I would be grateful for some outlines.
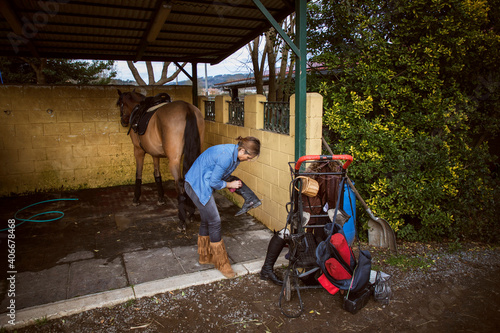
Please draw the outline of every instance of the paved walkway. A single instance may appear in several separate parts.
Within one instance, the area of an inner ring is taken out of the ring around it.
[[[195,221],[189,224],[186,233],[178,233],[177,228],[176,197],[172,182],[166,182],[164,186],[168,202],[162,206],[157,205],[154,184],[143,185],[141,205],[132,207],[133,187],[127,186],[56,193],[41,193],[27,196],[0,198],[2,224],[0,229],[6,228],[6,221],[12,218],[18,210],[41,201],[71,198],[79,200],[59,200],[35,205],[18,213],[18,217],[27,218],[35,214],[50,211],[61,211],[65,215],[57,221],[43,223],[25,223],[15,228],[15,261],[13,267],[7,267],[7,230],[0,233],[1,259],[0,327],[9,327],[9,305],[14,299],[17,328],[44,317],[51,319],[103,306],[110,306],[134,299],[223,279],[223,275],[210,265],[200,265],[197,261],[197,241],[199,216],[195,214]],[[248,214],[238,217],[233,216],[240,209],[223,196],[216,193],[216,199],[221,215],[224,239],[233,269],[239,275],[259,272],[272,234],[265,226]],[[42,219],[58,218],[60,213],[36,217]],[[8,294],[15,287],[15,297]],[[15,280],[6,280],[14,275]]]

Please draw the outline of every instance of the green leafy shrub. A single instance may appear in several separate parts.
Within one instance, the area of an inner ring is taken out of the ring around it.
[[[487,1],[442,0],[438,1],[419,0],[415,1],[374,2],[365,0],[356,2],[334,1],[320,1],[311,5],[311,43],[314,60],[336,69],[335,76],[311,78],[311,86],[324,96],[324,124],[331,130],[329,140],[335,152],[351,154],[355,159],[350,169],[350,176],[374,213],[388,221],[401,238],[422,241],[445,237],[458,238],[478,238],[489,241],[500,240],[497,226],[500,202],[499,179],[491,169],[497,157],[490,152],[489,140],[497,139],[500,129],[500,114],[498,99],[500,91],[498,58],[500,39],[493,28],[492,17],[498,14],[498,9],[489,7]]]

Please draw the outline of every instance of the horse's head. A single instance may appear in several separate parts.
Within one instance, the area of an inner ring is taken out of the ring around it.
[[[120,116],[121,126],[125,127],[129,126],[130,116],[134,107],[145,99],[145,96],[139,93],[135,92],[135,88],[132,92],[127,92],[123,93],[119,90],[117,90],[119,96],[118,100],[116,104],[120,109]]]

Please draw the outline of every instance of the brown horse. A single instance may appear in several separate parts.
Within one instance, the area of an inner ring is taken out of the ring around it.
[[[134,131],[129,131],[134,148],[134,154],[136,161],[136,180],[133,204],[138,206],[141,192],[142,175],[145,153],[149,154],[153,157],[155,182],[158,190],[158,204],[165,204],[159,165],[159,158],[169,158],[169,168],[174,180],[178,198],[179,230],[186,230],[186,209],[188,209],[191,217],[194,211],[194,206],[188,204],[190,199],[184,194],[184,176],[200,153],[204,134],[204,121],[201,111],[193,105],[183,101],[174,101],[158,108],[151,118],[144,134],[140,135]],[[130,124],[130,117],[134,108],[147,97],[134,91],[123,93],[118,89],[119,98],[117,104],[120,108],[121,125],[127,128]],[[181,159],[184,155],[182,170],[181,175]]]

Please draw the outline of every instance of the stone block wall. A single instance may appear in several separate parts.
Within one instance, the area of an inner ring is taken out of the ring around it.
[[[229,117],[227,103],[231,98],[227,96],[217,96],[215,100],[215,121],[206,121],[204,149],[213,145],[231,143],[236,143],[237,136],[255,136],[261,141],[261,155],[256,161],[242,162],[233,174],[243,180],[257,195],[262,201],[262,205],[248,212],[272,230],[281,230],[285,225],[287,214],[285,204],[290,201],[289,185],[292,179],[288,162],[295,161],[295,95],[290,99],[290,135],[279,134],[263,130],[264,126],[264,103],[267,99],[262,95],[251,95],[244,98],[245,123],[243,127],[226,124]],[[322,110],[323,99],[321,95],[316,93],[308,93],[306,104],[306,155],[320,155],[322,150]],[[241,206],[243,202],[242,197],[223,189],[223,193]],[[204,98],[200,98],[199,106],[203,113]]]
[[[119,120],[119,109],[116,105],[118,88],[123,92],[135,89],[150,96],[163,92],[169,93],[173,100],[193,101],[191,86],[136,87],[132,86],[41,86],[1,85],[0,93],[0,196],[61,189],[93,188],[135,183],[135,162],[131,140],[127,135],[127,129],[121,126]],[[261,142],[261,154],[257,161],[243,162],[234,174],[242,179],[261,198],[263,205],[249,212],[271,229],[279,230],[284,226],[287,214],[285,204],[290,201],[289,184],[292,179],[288,163],[295,160],[295,105],[293,95],[290,102],[290,135],[279,134],[263,130],[264,96],[260,95],[245,96],[245,127],[228,124],[228,96],[216,96],[215,121],[205,121],[206,126],[203,150],[213,145],[227,143],[235,143],[238,136],[256,136]],[[306,155],[321,155],[322,95],[311,93],[306,96]],[[143,183],[154,183],[152,158],[147,154],[143,175]],[[168,169],[168,160],[164,159],[160,162],[163,180],[172,179]],[[243,201],[240,196],[224,190],[224,194],[241,205]],[[199,100],[200,110],[204,111],[203,96]]]
[[[117,88],[124,92],[134,89],[149,96],[165,91],[175,100],[193,101],[191,87],[185,86],[138,87],[134,86],[48,86],[0,85],[0,196],[58,189],[92,188],[125,184],[132,184],[135,180],[135,162],[131,140],[127,135],[127,129],[121,126],[119,120],[119,108],[115,105],[118,98]],[[143,175],[143,183],[154,182],[152,162],[152,158],[147,155]],[[165,180],[171,178],[168,169],[168,162],[165,158],[162,162],[162,175]]]

